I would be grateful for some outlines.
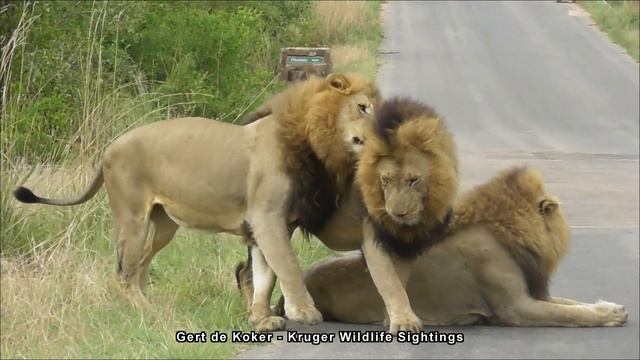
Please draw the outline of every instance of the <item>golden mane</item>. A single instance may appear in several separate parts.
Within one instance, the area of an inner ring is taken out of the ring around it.
[[[411,100],[397,98],[385,102],[376,113],[376,129],[377,135],[368,140],[358,163],[356,179],[364,204],[377,232],[377,237],[386,247],[402,256],[413,257],[437,242],[444,236],[448,216],[458,188],[457,159],[453,138],[440,117],[432,108]],[[423,207],[421,222],[414,226],[397,224],[385,210],[385,198],[377,168],[378,163],[384,158],[391,158],[398,163],[404,163],[404,157],[410,149],[418,150],[430,163],[428,180],[429,190],[422,199]]]
[[[379,97],[378,88],[358,74],[347,74],[331,74],[325,80],[314,75],[307,80],[293,84],[270,103],[271,112],[279,123],[278,136],[284,160],[285,171],[294,179],[294,191],[291,197],[293,211],[296,215],[303,231],[312,233],[321,229],[328,218],[335,209],[339,199],[350,187],[353,177],[356,159],[354,154],[346,148],[338,122],[338,116],[351,95],[363,93],[376,105]]]
[[[567,232],[568,227],[557,200],[552,196],[546,194],[542,177],[536,170],[523,167],[515,167],[504,171],[490,181],[467,192],[457,201],[450,229],[454,231],[468,226],[481,225],[488,229],[508,251],[523,271],[532,297],[544,300],[548,295],[548,280],[567,250],[570,242],[570,236]]]

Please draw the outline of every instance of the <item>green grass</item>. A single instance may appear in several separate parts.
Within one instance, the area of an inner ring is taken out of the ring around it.
[[[600,29],[607,33],[611,40],[625,48],[630,55],[638,62],[640,54],[640,44],[639,40],[640,30],[640,2],[636,1],[581,1],[580,4],[591,16],[598,25]]]

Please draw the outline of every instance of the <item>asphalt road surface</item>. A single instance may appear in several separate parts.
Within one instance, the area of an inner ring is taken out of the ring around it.
[[[409,96],[429,104],[445,117],[456,138],[460,159],[462,190],[478,184],[510,165],[529,165],[540,169],[549,189],[561,198],[573,233],[572,247],[551,283],[551,294],[589,302],[603,299],[624,305],[630,314],[627,325],[619,328],[519,328],[476,326],[448,328],[426,326],[423,331],[458,332],[464,333],[464,342],[455,345],[437,344],[351,344],[338,341],[325,345],[294,344],[281,341],[249,349],[240,355],[245,358],[545,358],[638,358],[639,226],[639,65],[597,29],[577,5],[548,2],[393,2],[387,3],[384,13],[385,35],[380,57],[382,62],[378,81],[384,96]],[[289,322],[288,329],[309,332],[335,332],[348,329],[383,329],[375,326],[358,326],[326,322],[316,327],[305,327]]]

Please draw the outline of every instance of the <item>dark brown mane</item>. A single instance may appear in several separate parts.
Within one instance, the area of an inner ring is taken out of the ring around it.
[[[390,138],[391,131],[396,129],[407,120],[420,116],[433,117],[437,117],[435,110],[429,106],[408,98],[402,98],[396,97],[384,102],[376,112],[376,117],[375,128],[378,136],[388,142]]]
[[[451,219],[452,212],[451,208],[447,213],[444,219],[438,220],[434,225],[430,227],[424,224],[408,227],[403,233],[396,235],[386,229],[383,224],[378,223],[373,219],[370,221],[373,226],[376,241],[381,245],[386,252],[395,254],[403,258],[414,259],[441,241],[445,239],[449,229],[448,227]]]
[[[329,218],[337,208],[338,202],[338,193],[335,180],[327,170],[322,162],[318,158],[309,145],[303,149],[299,149],[296,154],[296,160],[297,164],[287,169],[294,180],[292,186],[293,188],[289,199],[291,211],[296,215],[298,225],[305,236],[319,232],[324,226]]]

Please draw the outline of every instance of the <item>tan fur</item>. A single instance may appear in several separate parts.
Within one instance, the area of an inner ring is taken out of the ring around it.
[[[460,200],[461,204],[455,210],[452,228],[457,229],[476,224],[482,224],[507,251],[513,255],[527,277],[533,276],[535,279],[527,279],[533,298],[542,299],[548,296],[547,284],[549,276],[554,272],[560,260],[568,248],[570,238],[564,216],[556,216],[551,219],[540,216],[541,206],[545,200],[549,204],[558,204],[554,199],[546,196],[541,176],[536,170],[522,168],[509,170],[488,183],[479,187],[477,191],[469,193]],[[487,200],[487,196],[495,197],[500,194],[500,202],[496,203]],[[552,225],[556,231],[547,231]],[[532,272],[539,274],[534,277]]]
[[[566,252],[570,241],[570,231],[557,198],[546,192],[541,175],[533,169],[513,168],[500,174],[488,182],[466,193],[456,203],[451,231],[447,239],[419,258],[406,288],[417,315],[428,325],[455,325],[484,324],[518,326],[621,326],[629,316],[622,306],[604,301],[593,304],[586,304],[574,300],[551,297],[539,300],[530,296],[527,281],[514,253],[530,251],[541,257],[538,265],[550,276]],[[377,291],[361,255],[353,255],[329,258],[312,265],[306,274],[305,280],[318,308],[325,317],[352,323],[379,323],[385,318],[384,304]]]
[[[314,78],[286,90],[271,102],[273,114],[244,127],[202,118],[189,118],[161,121],[134,129],[117,139],[106,149],[102,164],[91,187],[76,199],[56,200],[39,198],[23,187],[16,191],[16,197],[22,201],[64,206],[85,202],[96,193],[104,182],[112,211],[118,255],[118,275],[127,294],[135,304],[143,306],[148,303],[143,291],[147,281],[149,265],[154,255],[172,239],[179,226],[238,235],[257,244],[255,255],[262,265],[262,273],[258,277],[261,294],[270,294],[277,274],[287,301],[287,317],[306,324],[315,324],[322,319],[305,287],[303,274],[289,243],[291,231],[301,219],[290,207],[293,190],[299,182],[298,171],[309,170],[296,167],[296,149],[307,141],[327,168],[318,163],[315,170],[327,172],[339,184],[363,144],[350,142],[355,136],[364,139],[366,128],[371,125],[372,110],[377,102],[377,89],[355,74],[333,74],[325,79]],[[267,296],[266,302],[253,302],[250,320],[257,330],[275,330],[284,326],[284,318],[272,316]]]

